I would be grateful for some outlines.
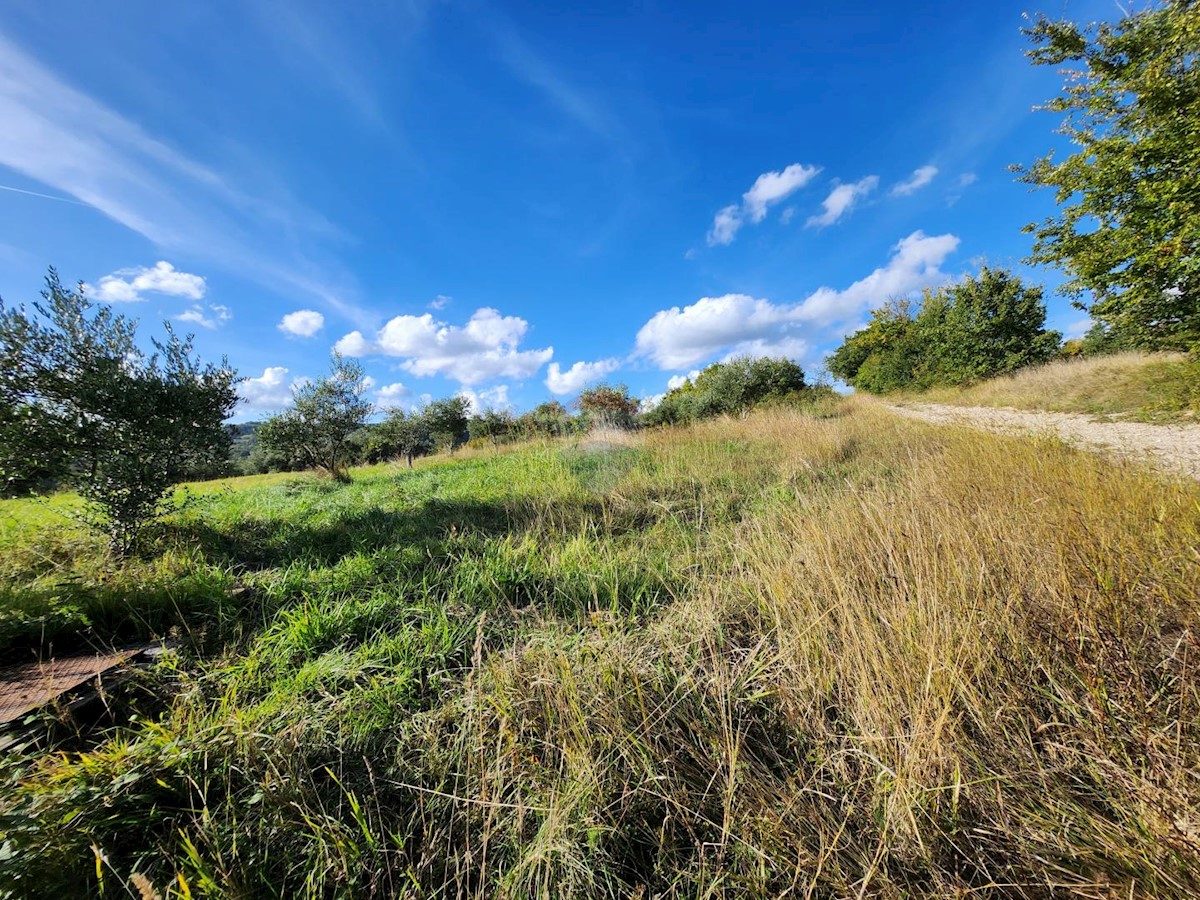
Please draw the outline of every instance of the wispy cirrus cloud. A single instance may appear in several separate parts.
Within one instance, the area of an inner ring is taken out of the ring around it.
[[[338,231],[324,217],[285,195],[265,197],[239,188],[224,172],[181,153],[108,106],[62,80],[49,68],[0,32],[0,164],[91,207],[164,249],[201,256],[274,289],[307,292],[352,321],[367,323],[376,318],[347,298],[349,278],[336,264],[327,264],[334,277],[313,269],[311,260],[322,256],[322,243]]]
[[[938,167],[931,165],[926,165],[918,168],[906,179],[896,184],[890,189],[889,194],[896,197],[911,195],[932,182],[939,172]]]

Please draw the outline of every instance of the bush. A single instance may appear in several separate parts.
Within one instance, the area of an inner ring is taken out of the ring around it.
[[[1005,374],[1028,365],[1046,362],[1058,353],[1062,335],[1044,328],[1046,312],[1041,288],[1024,285],[1018,277],[1006,271],[984,267],[979,275],[938,290],[927,291],[917,312],[907,301],[892,301],[875,310],[867,327],[849,336],[829,359],[829,372],[857,388],[873,393],[964,384]]]
[[[648,425],[678,424],[705,419],[724,414],[740,413],[759,405],[802,395],[806,390],[804,372],[795,362],[784,358],[760,358],[740,357],[725,363],[712,364],[703,370],[695,379],[669,391],[658,404],[643,415],[643,422]]]

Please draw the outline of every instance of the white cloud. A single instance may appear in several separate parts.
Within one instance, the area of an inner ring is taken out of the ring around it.
[[[912,194],[931,183],[939,171],[937,167],[930,165],[926,165],[916,169],[909,178],[894,185],[889,192],[891,196],[907,196]]]
[[[459,392],[459,396],[466,398],[469,404],[469,411],[472,415],[481,413],[486,410],[506,410],[511,408],[508,396],[509,385],[501,384],[477,392],[469,389],[464,389]]]
[[[286,334],[299,337],[311,337],[315,335],[323,328],[325,321],[324,316],[319,312],[311,310],[298,310],[285,315],[277,326],[278,329]]]
[[[361,332],[356,330],[345,335],[335,343],[333,350],[345,356],[361,356],[378,352],[377,347],[367,340]]]
[[[562,395],[575,393],[583,389],[588,383],[593,382],[616,370],[621,364],[619,359],[610,358],[592,362],[581,361],[574,363],[567,371],[562,371],[558,363],[552,362],[548,367],[545,385],[554,394]]]
[[[820,167],[803,165],[796,163],[788,166],[780,172],[771,171],[760,175],[749,190],[743,196],[743,207],[749,220],[754,223],[759,223],[765,218],[768,206],[779,202],[805,185],[821,171]]]
[[[662,369],[676,369],[691,366],[709,359],[722,350],[735,348],[744,343],[767,338],[799,321],[799,306],[776,305],[765,299],[756,299],[744,294],[728,294],[720,297],[705,297],[686,307],[676,307],[658,312],[639,330],[636,340],[636,353],[651,357]]]
[[[963,173],[958,177],[953,188],[947,193],[947,204],[952,206],[960,199],[965,189],[973,184],[978,180],[978,176],[974,173]]]
[[[781,214],[779,219],[780,223],[786,225],[790,223],[794,217],[797,209],[793,206],[785,209]]]
[[[869,307],[896,296],[903,296],[947,280],[947,275],[938,268],[960,244],[960,238],[951,234],[928,236],[918,230],[899,241],[892,249],[892,255],[886,264],[841,291],[823,287],[814,292],[800,304],[801,318],[823,325],[853,317]]]
[[[743,224],[747,222],[758,224],[765,219],[769,207],[780,202],[811,181],[821,170],[819,166],[794,163],[779,171],[772,171],[760,174],[749,190],[744,193],[741,204],[732,204],[723,208],[715,215],[712,227],[708,233],[707,240],[709,246],[726,245],[732,243]]]
[[[495,309],[480,307],[462,327],[435,320],[431,314],[397,316],[387,322],[371,341],[358,331],[350,332],[337,342],[335,349],[347,355],[381,354],[401,358],[400,368],[420,377],[442,375],[467,386],[499,377],[524,378],[532,376],[553,357],[553,348],[522,351],[518,346],[528,330],[528,323],[519,317],[503,316]]]
[[[824,213],[809,218],[805,224],[809,227],[824,227],[835,223],[852,210],[859,200],[869,194],[878,186],[879,180],[878,176],[871,175],[852,183],[836,185],[822,203]]]
[[[228,307],[221,305],[209,305],[206,310],[204,306],[195,303],[192,307],[174,317],[178,321],[197,325],[209,329],[215,329],[220,325],[232,319],[232,314]]]
[[[1070,322],[1064,327],[1064,338],[1068,340],[1082,338],[1090,329],[1094,323],[1090,316]]]
[[[665,392],[661,393],[647,395],[641,398],[639,402],[639,411],[643,412],[647,412],[659,405],[665,396]]]
[[[402,383],[397,382],[381,387],[377,393],[378,403],[382,408],[395,408],[401,405],[401,401],[411,396],[412,392],[409,388]]]
[[[289,371],[286,367],[280,366],[266,367],[262,376],[247,379],[239,385],[242,406],[247,409],[262,412],[275,411],[291,403],[293,388],[306,383],[307,379],[300,378],[292,379],[290,384],[286,377]]]
[[[672,376],[668,379],[667,386],[668,391],[682,387],[686,384],[693,381],[699,377],[700,373],[700,369],[693,369],[685,375],[679,374]]]
[[[725,245],[731,244],[742,224],[740,209],[736,203],[723,208],[715,215],[713,225],[707,236],[708,246]]]
[[[895,244],[888,262],[841,291],[823,286],[798,303],[782,304],[741,294],[702,298],[691,305],[659,311],[637,332],[635,354],[649,358],[664,369],[677,369],[696,365],[720,356],[726,359],[737,355],[803,357],[809,344],[807,331],[856,317],[869,306],[947,280],[939,265],[960,245],[956,235],[927,236],[918,230]]]
[[[205,277],[179,271],[169,262],[159,261],[152,267],[136,267],[121,269],[100,278],[97,286],[85,285],[87,292],[99,301],[107,303],[128,302],[139,302],[147,299],[143,294],[154,293],[183,297],[194,301],[203,299],[206,292]]]
[[[447,304],[451,302],[453,298],[449,296],[441,294],[438,294],[428,305],[430,309],[437,310],[442,310]]]

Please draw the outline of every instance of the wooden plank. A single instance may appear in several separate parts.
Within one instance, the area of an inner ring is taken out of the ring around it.
[[[118,667],[140,655],[141,648],[105,654],[85,655],[57,658],[31,663],[0,668],[0,725],[15,722],[34,710]]]

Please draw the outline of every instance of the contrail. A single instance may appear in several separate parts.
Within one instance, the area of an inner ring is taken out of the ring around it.
[[[0,190],[12,192],[70,204],[85,206],[91,205],[71,198],[50,195],[46,194],[4,185],[0,185]]]

